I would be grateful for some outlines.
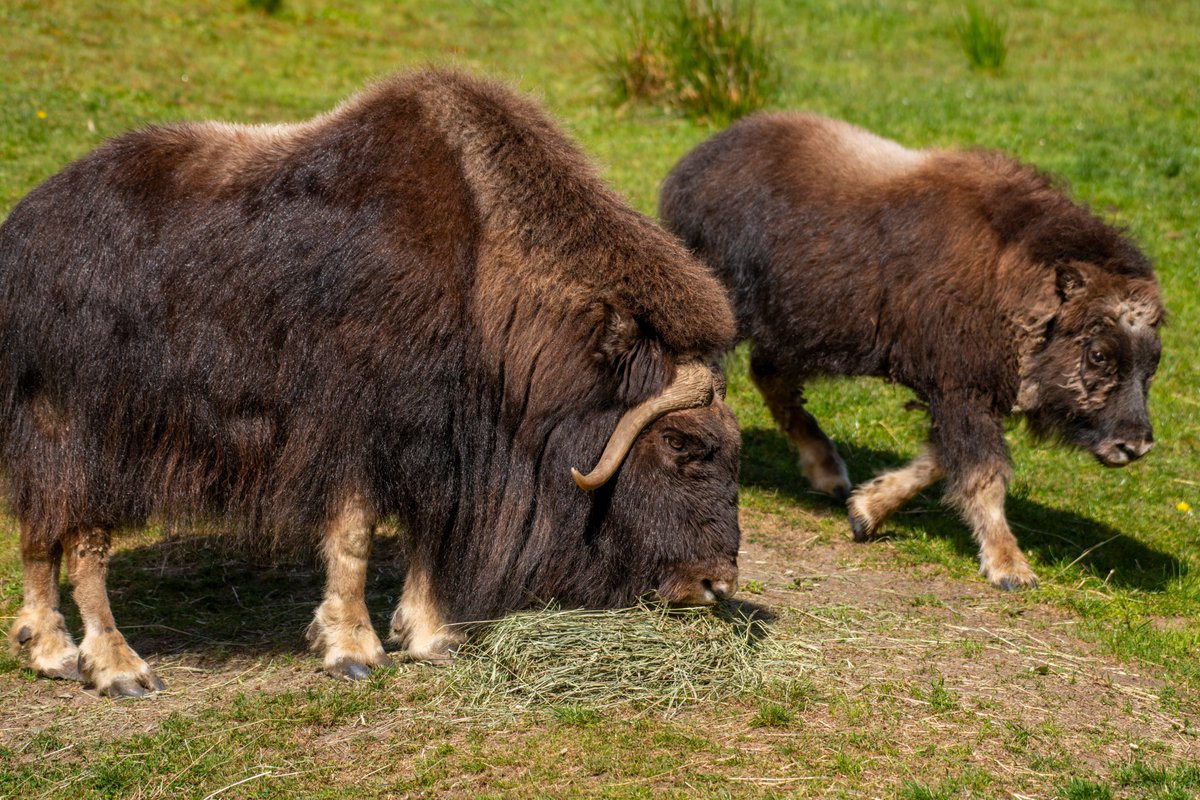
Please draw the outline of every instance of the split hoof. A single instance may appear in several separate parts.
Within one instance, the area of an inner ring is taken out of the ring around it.
[[[55,611],[22,611],[9,635],[10,646],[14,654],[25,650],[28,654],[30,668],[42,676],[54,679],[81,681],[85,680],[78,667],[79,651],[67,632],[61,614]]]
[[[75,681],[84,683],[85,679],[78,666],[78,656],[64,660],[59,666],[53,667],[45,667],[38,669],[39,674],[54,679]]]
[[[875,526],[864,517],[860,516],[852,508],[849,513],[849,519],[851,527],[854,542],[866,542],[875,534]]]
[[[100,696],[115,697],[140,697],[149,693],[165,690],[165,683],[157,677],[144,660],[133,651],[119,632],[114,632],[85,638],[81,645],[77,663],[79,671],[85,682],[85,688],[94,689]]]
[[[1033,589],[1039,587],[1039,582],[1036,576],[1030,572],[1028,576],[1018,576],[1008,575],[995,579],[989,579],[992,585],[1004,591],[1016,591],[1028,589]]]
[[[165,690],[165,683],[153,673],[148,671],[144,673],[130,676],[123,676],[113,679],[104,686],[95,685],[87,688],[94,688],[100,696],[104,696],[116,699],[125,697],[138,698],[151,693]]]
[[[874,482],[870,484],[860,485],[859,490],[852,493],[847,501],[848,515],[854,541],[859,542],[866,542],[876,533],[879,523],[867,511],[870,507],[870,503],[863,491],[864,486],[871,486]]]
[[[324,666],[325,672],[333,678],[351,681],[358,681],[368,678],[375,668],[390,666],[392,661],[385,653],[368,663],[348,657],[340,658],[332,664]]]
[[[992,586],[1004,591],[1015,591],[1036,588],[1039,584],[1038,579],[1022,555],[1018,553],[1017,558],[1012,559],[1009,563],[1002,567],[991,566],[986,562],[980,570]]]

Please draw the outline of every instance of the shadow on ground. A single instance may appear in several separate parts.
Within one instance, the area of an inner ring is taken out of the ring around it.
[[[1189,567],[1176,557],[1150,547],[1133,536],[1098,521],[1010,494],[1006,501],[1006,514],[1022,548],[1048,564],[1077,562],[1076,567],[1117,586],[1148,591],[1163,591],[1169,582],[1186,573]],[[811,510],[845,513],[842,503],[813,491],[799,474],[796,459],[782,433],[774,429],[754,428],[742,431],[741,485],[771,489]],[[883,534],[921,530],[950,541],[960,553],[974,558],[978,549],[967,528],[954,513],[940,504],[940,488],[935,486],[920,495],[884,525]],[[901,454],[836,442],[853,479],[860,482],[881,471],[901,466],[907,461]]]
[[[175,536],[114,552],[110,564],[108,587],[115,620],[134,648],[143,656],[185,653],[197,656],[204,665],[215,665],[234,657],[306,652],[305,631],[323,594],[324,571],[316,560],[300,557],[274,558],[239,552],[222,536],[195,533]],[[404,565],[400,537],[394,534],[377,536],[367,578],[366,599],[377,632],[384,636],[403,585]],[[64,610],[74,631],[81,626],[73,603],[66,602]]]
[[[237,551],[223,535],[187,533],[116,550],[111,558],[108,587],[116,623],[137,652],[147,658],[186,653],[194,665],[212,669],[233,658],[306,653],[305,632],[323,595],[324,570],[315,558],[273,558]],[[390,532],[377,536],[367,577],[366,600],[377,633],[384,637],[403,588],[405,565],[401,534]],[[714,606],[713,615],[755,643],[767,636],[775,615],[767,607],[741,599],[731,599]],[[82,627],[74,603],[66,602],[63,609],[71,629],[78,632]]]

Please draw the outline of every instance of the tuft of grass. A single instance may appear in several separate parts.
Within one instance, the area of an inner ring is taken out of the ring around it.
[[[679,0],[663,4],[643,2],[629,9],[622,48],[608,59],[606,64],[618,103],[641,101],[674,106],[693,118],[720,124],[727,123],[766,105],[775,96],[780,84],[780,66],[758,25],[754,0]]]
[[[552,707],[561,720],[566,708],[573,719],[586,712],[622,706],[636,711],[674,709],[684,705],[759,692],[779,668],[796,669],[795,654],[776,654],[776,639],[766,640],[762,624],[734,612],[724,618],[707,609],[673,609],[648,605],[615,610],[564,610],[555,608],[509,615],[475,634],[460,651],[451,668],[440,697],[474,710],[516,712]]]
[[[794,718],[793,712],[778,703],[762,702],[755,716],[750,720],[750,728],[777,728],[789,726]]]
[[[1078,778],[1073,778],[1062,788],[1060,796],[1067,800],[1112,800],[1112,793],[1108,786]]]
[[[1007,54],[1007,23],[1001,16],[990,14],[973,3],[967,5],[955,27],[956,37],[972,68],[979,70],[998,70],[1003,67]]]
[[[584,727],[598,724],[603,721],[603,716],[595,709],[573,705],[555,707],[553,712],[556,720],[566,725]]]
[[[927,698],[931,709],[935,713],[940,713],[957,710],[959,706],[958,694],[946,688],[944,678],[939,677],[931,682]]]

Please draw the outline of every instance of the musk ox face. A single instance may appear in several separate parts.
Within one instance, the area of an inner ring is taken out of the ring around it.
[[[641,592],[675,605],[710,604],[733,594],[737,585],[737,554],[740,536],[737,513],[740,437],[734,415],[719,396],[710,405],[669,414],[643,429],[612,484],[611,504],[602,535],[610,535],[622,552],[620,557]]]
[[[1110,293],[1087,289],[1081,270],[1070,270],[1065,279],[1060,271],[1059,289],[1066,302],[1050,327],[1046,342],[1025,379],[1035,388],[1037,403],[1025,411],[1036,434],[1054,437],[1089,450],[1105,467],[1121,467],[1145,455],[1153,447],[1153,435],[1147,407],[1148,391],[1162,352],[1158,329],[1163,313],[1156,287],[1148,284],[1133,293],[1115,297]]]

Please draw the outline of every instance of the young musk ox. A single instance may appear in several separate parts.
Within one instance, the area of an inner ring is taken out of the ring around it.
[[[906,501],[943,476],[947,479],[946,499],[966,518],[980,547],[981,571],[993,585],[1010,590],[1037,582],[1006,521],[1002,504],[1010,471],[1001,418],[1014,412],[1024,415],[1034,432],[1087,448],[1106,466],[1122,466],[1144,455],[1153,445],[1146,398],[1161,350],[1157,329],[1164,312],[1152,267],[1134,245],[1065,195],[1045,174],[994,151],[913,151],[841,121],[805,114],[776,113],[750,117],[697,147],[676,166],[663,186],[660,211],[665,224],[712,265],[731,291],[741,337],[753,340],[751,374],[776,419],[798,451],[801,469],[815,488],[847,499],[854,539],[865,540]],[[846,466],[804,405],[803,383],[817,375],[875,375],[907,385],[927,404],[932,423],[928,445],[916,460],[858,487],[851,496]]]
[[[83,680],[107,695],[138,695],[163,685],[117,630],[104,588],[112,532],[185,515],[206,515],[284,547],[306,536],[325,556],[328,588],[307,635],[331,675],[356,679],[388,661],[364,605],[365,570],[376,520],[395,515],[406,530],[408,573],[390,631],[414,659],[443,660],[463,635],[457,624],[551,599],[573,606],[620,606],[650,594],[674,603],[709,603],[733,592],[736,586],[738,433],[714,359],[733,342],[735,323],[724,290],[676,241],[608,190],[578,150],[535,105],[495,85],[454,73],[429,71],[388,80],[307,123],[264,127],[208,123],[153,126],[115,139],[45,182],[16,207],[0,231],[0,448],[11,509],[20,521],[25,598],[10,635],[42,675]],[[77,648],[59,612],[58,571],[63,558],[86,633]],[[586,477],[571,469],[597,463]]]

